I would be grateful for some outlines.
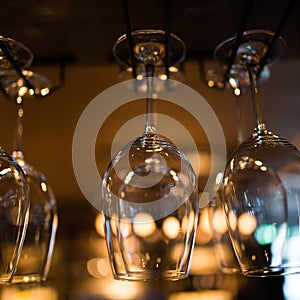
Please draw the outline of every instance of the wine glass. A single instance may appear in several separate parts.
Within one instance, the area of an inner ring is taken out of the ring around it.
[[[223,203],[228,228],[233,246],[243,274],[249,276],[274,276],[297,272],[297,265],[294,270],[285,266],[284,249],[288,227],[291,217],[290,207],[298,207],[299,195],[299,190],[293,181],[299,177],[300,171],[300,157],[298,149],[289,142],[268,131],[263,121],[258,94],[256,75],[260,67],[261,60],[267,52],[268,46],[274,34],[264,30],[253,30],[244,32],[241,43],[238,49],[236,58],[234,63],[239,65],[248,71],[254,109],[256,116],[256,127],[251,136],[238,146],[228,160],[224,174],[223,183]],[[235,36],[223,42],[216,48],[215,55],[218,60],[223,63],[228,63],[235,40]],[[285,45],[283,38],[279,38],[266,61],[269,65],[283,52]],[[294,210],[293,214],[298,214],[298,210]]]
[[[14,147],[12,156],[22,168],[25,174],[29,189],[30,206],[28,228],[16,271],[13,278],[13,282],[38,282],[47,280],[51,262],[58,222],[56,202],[55,196],[44,175],[25,161],[22,144],[23,126],[22,120],[24,113],[23,98],[33,96],[35,92],[39,93],[42,91],[46,91],[50,84],[49,80],[45,77],[39,74],[23,69],[23,73],[31,83],[35,90],[33,91],[27,87],[23,79],[18,77],[15,72],[9,72],[4,74],[5,82],[4,88],[8,95],[16,101],[16,120],[14,138]]]
[[[241,270],[232,245],[227,226],[225,213],[223,207],[223,187],[222,185],[223,173],[219,172],[215,179],[215,193],[209,203],[209,207],[210,211],[209,216],[210,225],[213,235],[213,247],[215,251],[215,255],[222,273],[227,274],[240,274]],[[244,86],[250,82],[246,80],[247,72],[240,73],[238,65],[233,65],[229,72],[228,80],[224,80],[227,68],[226,64],[208,70],[207,75],[207,85],[211,88],[224,89],[225,87],[233,90],[235,96],[236,102],[237,132],[237,146],[241,143],[243,139],[241,111],[241,96],[244,92]]]
[[[198,197],[197,178],[185,154],[179,149],[166,137],[156,132],[156,117],[155,106],[157,101],[153,91],[154,83],[158,80],[157,71],[165,66],[165,33],[160,30],[139,30],[132,33],[133,47],[138,74],[142,73],[147,83],[146,110],[146,122],[144,132],[120,150],[112,159],[104,174],[102,188],[102,196],[105,203],[105,211],[106,217],[105,224],[106,240],[114,277],[118,279],[135,280],[177,280],[187,277],[194,244],[195,234],[198,218]],[[171,35],[171,59],[174,65],[182,61],[185,51],[185,47],[182,41],[175,35]],[[128,54],[127,41],[123,35],[116,43],[114,47],[114,53],[120,63],[132,64],[129,59]]]
[[[223,207],[223,189],[222,182],[223,174],[221,172],[217,174],[215,182],[217,189],[209,204],[210,212],[210,224],[213,234],[213,245],[216,257],[220,267],[220,270],[225,274],[240,274],[241,270],[233,248],[227,227],[225,213]],[[246,87],[250,85],[250,81],[248,71],[242,66],[234,63],[229,70],[227,80],[225,77],[227,66],[223,65],[208,70],[207,75],[207,83],[209,87],[214,88],[223,89],[225,83],[225,87],[232,90],[236,100],[237,136],[237,147],[244,141],[243,134],[241,102],[244,100],[240,98],[244,93]],[[262,71],[260,76],[257,80],[257,84],[262,84],[266,82],[270,75],[270,71],[268,66],[265,66]]]
[[[30,202],[29,201],[28,187],[23,170],[12,156],[0,148],[0,236],[0,283],[10,283],[14,275],[24,241],[27,228]],[[8,48],[15,61],[24,66],[30,65],[33,57],[29,49],[20,43],[11,39],[0,36],[0,72],[6,71],[12,67],[5,53]]]

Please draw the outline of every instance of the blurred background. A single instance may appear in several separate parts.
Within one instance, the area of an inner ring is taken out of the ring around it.
[[[212,248],[212,234],[209,228],[205,208],[201,213],[197,243],[191,267],[191,275],[185,280],[175,283],[164,282],[160,283],[121,282],[113,280],[109,266],[106,248],[101,229],[101,216],[84,197],[77,184],[72,167],[72,139],[77,122],[84,109],[98,94],[122,80],[119,66],[112,56],[112,48],[117,38],[126,31],[121,1],[85,0],[22,1],[13,0],[0,3],[0,21],[1,35],[15,39],[31,49],[35,57],[31,69],[48,77],[54,82],[59,79],[59,66],[65,63],[65,82],[63,87],[44,98],[26,99],[24,121],[24,150],[27,160],[45,174],[56,195],[59,212],[59,227],[49,281],[44,284],[1,286],[1,299],[94,299],[192,299],[285,299],[289,300],[300,299],[296,291],[300,280],[297,275],[267,279],[248,279],[240,275],[222,275]],[[225,135],[228,155],[237,145],[237,102],[241,108],[243,137],[248,137],[254,126],[252,107],[248,89],[237,98],[231,89],[215,89],[208,86],[207,72],[218,65],[213,56],[213,51],[218,44],[238,31],[246,1],[230,0],[226,1],[216,0],[173,1],[173,11],[172,30],[187,44],[187,57],[183,67],[184,83],[198,92],[206,99],[219,119]],[[269,129],[300,147],[299,97],[300,93],[300,6],[298,2],[282,34],[286,42],[286,49],[283,55],[271,68],[270,78],[260,88],[263,114]],[[132,29],[165,28],[165,19],[163,1],[140,1],[132,0],[128,2],[131,15]],[[264,29],[275,31],[289,1],[255,1],[246,29]],[[0,96],[0,144],[7,152],[12,150],[15,111],[13,101]],[[199,148],[203,157],[207,158],[208,166],[203,165],[200,170],[204,183],[208,175],[210,159],[206,140],[199,138]],[[110,141],[99,137],[97,143],[107,151],[111,148]],[[104,168],[108,162],[100,150],[96,159]],[[196,128],[191,136],[198,136]]]

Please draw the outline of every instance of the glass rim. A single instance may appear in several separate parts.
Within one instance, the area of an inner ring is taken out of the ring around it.
[[[29,59],[20,67],[24,68],[28,68],[32,63],[34,57],[32,51],[26,46],[20,42],[8,37],[3,37],[5,36],[0,35],[0,41],[1,41],[7,44],[12,43],[20,49],[21,49],[26,52],[27,52]],[[8,70],[12,69],[13,67],[12,68],[8,68]],[[1,48],[0,50],[1,52]]]
[[[127,40],[127,33],[125,33],[118,38],[112,48],[113,55],[118,63],[123,66],[130,67],[132,67],[130,63],[131,62],[121,59],[117,53],[117,48],[123,43]],[[175,66],[181,63],[185,60],[187,48],[186,45],[181,38],[179,38],[176,34],[172,33],[171,34],[171,38],[179,44],[182,48],[182,53],[179,59],[178,59],[170,64],[170,66]],[[146,35],[157,34],[163,36],[167,35],[165,31],[160,29],[138,29],[140,30],[135,30],[131,32],[131,36],[134,37],[140,35]]]
[[[241,44],[250,41],[259,41],[265,43],[268,48],[270,42],[275,34],[273,31],[262,29],[253,29],[251,30],[246,30],[243,32],[243,36],[241,40]],[[228,48],[227,53],[228,55],[237,37],[237,34],[234,34],[219,44],[215,49],[213,53],[213,56],[215,60],[222,64],[228,64],[229,55],[225,56],[219,54],[222,50]],[[267,61],[267,66],[273,62],[280,57],[283,53],[286,46],[286,43],[282,36],[279,36],[276,42],[277,47],[277,52],[273,56],[269,57]]]

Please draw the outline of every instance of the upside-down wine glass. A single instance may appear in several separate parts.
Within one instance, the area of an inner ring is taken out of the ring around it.
[[[185,154],[180,150],[166,137],[157,133],[155,104],[158,100],[153,90],[155,83],[158,79],[156,70],[165,66],[165,32],[158,30],[139,30],[132,33],[133,47],[138,73],[140,69],[146,76],[146,122],[144,132],[120,150],[112,159],[104,174],[102,189],[103,200],[106,206],[105,210],[106,218],[105,224],[106,240],[114,277],[118,279],[135,280],[177,280],[187,277],[193,249],[198,217],[198,197],[197,178]],[[174,65],[184,58],[185,44],[172,33],[171,38],[171,59]],[[114,53],[118,60],[124,60],[130,65],[127,47],[127,39],[123,36],[117,40],[114,49]],[[122,48],[126,50],[124,57]]]
[[[46,77],[28,70],[23,70],[23,73],[31,83],[36,91],[32,92],[26,85],[25,81],[11,72],[7,74],[5,82],[10,84],[4,87],[8,95],[15,100],[16,110],[16,117],[14,139],[14,147],[12,155],[24,171],[29,188],[29,194],[30,204],[28,228],[16,271],[12,282],[38,282],[47,280],[49,272],[55,242],[55,238],[58,224],[58,219],[55,196],[44,175],[29,164],[24,157],[22,138],[23,134],[23,122],[24,108],[23,104],[24,98],[32,96],[36,93],[46,94],[51,83]]]
[[[218,173],[215,181],[217,190],[210,202],[210,215],[210,224],[213,234],[213,245],[218,263],[221,271],[225,274],[241,274],[241,269],[235,254],[231,241],[227,227],[225,214],[222,201],[223,193],[222,179],[223,175],[222,173]],[[244,121],[242,117],[242,105],[245,88],[249,86],[250,82],[247,70],[242,66],[233,64],[230,69],[227,80],[225,80],[225,86],[231,90],[232,90],[236,100],[237,136],[237,147],[243,142],[244,130],[243,125]],[[207,73],[207,83],[209,87],[213,88],[224,89],[224,78],[228,65],[222,65],[215,68],[209,69]],[[259,84],[266,82],[270,75],[269,67],[265,66],[263,69],[257,82]]]
[[[222,199],[223,195],[223,188],[222,181],[223,175],[221,172],[217,174],[215,182],[218,189],[215,193],[210,202],[210,224],[213,234],[213,245],[218,263],[221,271],[225,274],[241,274],[241,269],[235,254],[231,241],[227,227],[225,213],[223,207],[223,203]],[[241,110],[243,100],[241,97],[245,91],[245,87],[249,86],[250,84],[249,78],[247,70],[238,65],[233,64],[228,74],[228,78],[225,82],[225,86],[231,90],[232,90],[236,101],[236,115],[237,121],[236,125],[237,129],[237,146],[243,142],[243,138],[244,132],[242,116],[242,108]],[[227,67],[228,66],[222,65],[222,66],[208,70],[207,78],[209,87],[223,89],[224,87],[224,79]],[[269,76],[269,68],[265,66],[257,83],[262,84]]]
[[[216,187],[216,191],[209,204],[210,213],[209,214],[210,227],[213,234],[213,247],[215,251],[215,255],[222,273],[227,274],[240,274],[241,270],[232,245],[227,227],[225,213],[223,207],[222,195],[223,187],[222,185],[223,173],[219,172],[216,177],[215,181]],[[224,80],[227,67],[228,66],[222,65],[208,70],[207,75],[207,85],[211,88],[223,89],[225,82],[225,87],[233,90],[236,99],[237,135],[237,146],[241,143],[243,139],[241,111],[241,96],[244,92],[244,86],[249,84],[245,80],[244,73],[240,74],[238,66],[233,65],[229,71],[228,80]]]
[[[241,43],[238,49],[236,58],[234,63],[239,65],[248,71],[253,104],[256,117],[256,127],[251,136],[238,146],[227,162],[223,180],[223,204],[231,240],[243,274],[249,276],[273,276],[294,273],[299,270],[298,266],[287,260],[285,247],[288,225],[299,226],[299,184],[296,183],[300,173],[300,157],[298,149],[289,142],[268,131],[263,121],[258,94],[256,79],[261,60],[267,52],[268,46],[274,34],[264,30],[245,31]],[[235,40],[235,36],[220,44],[215,51],[216,58],[223,63],[228,63]],[[271,63],[283,52],[285,44],[282,38],[279,38],[267,60],[267,64]]]
[[[16,270],[16,268],[25,237],[28,221],[30,202],[29,204],[28,187],[23,170],[17,163],[15,159],[0,147],[0,284],[6,283],[10,283]],[[33,58],[31,51],[22,44],[12,39],[0,36],[0,41],[1,46],[0,55],[0,72],[13,68],[2,49],[4,48],[9,50],[15,60],[23,67],[29,66]],[[0,84],[2,87],[2,78],[0,78]]]

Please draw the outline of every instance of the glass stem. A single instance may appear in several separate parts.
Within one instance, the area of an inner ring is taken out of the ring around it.
[[[23,124],[22,120],[24,112],[23,105],[23,99],[19,96],[16,100],[15,107],[16,111],[15,124],[14,136],[13,147],[13,156],[16,158],[23,159],[23,147],[22,143],[23,131]]]
[[[249,75],[250,82],[251,92],[253,107],[256,119],[257,127],[258,131],[262,131],[267,130],[263,121],[261,107],[259,97],[258,87],[257,86],[256,75],[253,68],[253,64],[250,62],[251,63],[247,63],[247,67]]]
[[[151,133],[155,133],[156,131],[157,118],[156,113],[156,104],[157,100],[155,99],[154,86],[153,78],[154,76],[154,65],[152,64],[147,64],[145,65],[146,73],[146,77],[147,75],[146,82],[147,87],[146,96],[146,123],[145,132],[146,134]]]
[[[240,96],[235,96],[236,100],[236,105],[237,123],[237,145],[240,145],[243,141],[242,123],[241,110],[241,101]]]

